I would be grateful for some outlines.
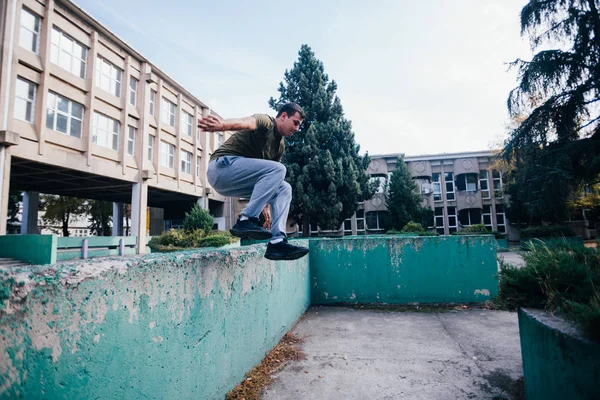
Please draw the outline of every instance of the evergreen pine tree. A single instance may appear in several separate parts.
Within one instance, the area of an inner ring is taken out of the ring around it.
[[[308,235],[310,222],[317,223],[323,229],[338,229],[344,220],[353,215],[357,208],[358,203],[372,197],[374,189],[370,183],[366,170],[370,161],[368,155],[363,156],[359,155],[360,146],[355,142],[350,120],[345,119],[340,99],[336,96],[337,84],[325,74],[322,62],[317,59],[308,45],[302,45],[298,59],[291,70],[285,71],[284,78],[278,89],[280,95],[278,99],[271,98],[268,103],[275,111],[287,102],[297,102],[307,114],[300,131],[286,140],[286,150],[282,161],[287,168],[287,181],[292,185],[293,197],[289,215],[303,223],[303,234]]]

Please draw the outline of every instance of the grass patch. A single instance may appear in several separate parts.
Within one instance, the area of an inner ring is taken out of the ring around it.
[[[499,274],[499,294],[494,300],[494,308],[510,310],[515,310],[520,307],[542,309],[558,314],[578,325],[587,337],[600,342],[600,249],[569,245],[567,242],[559,245],[549,246],[543,244],[534,247],[528,252],[521,254],[525,262],[525,267],[515,267],[502,261]]]
[[[290,361],[304,359],[304,355],[297,345],[302,342],[296,335],[288,332],[282,339],[265,357],[259,365],[246,374],[245,379],[226,395],[226,400],[258,400],[261,392],[264,388],[273,382],[272,375],[280,370]]]

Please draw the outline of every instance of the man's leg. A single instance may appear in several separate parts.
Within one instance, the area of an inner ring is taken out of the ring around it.
[[[277,162],[271,161],[232,156],[225,156],[213,161],[209,164],[207,175],[209,182],[217,192],[224,196],[235,197],[250,197],[250,201],[242,211],[240,220],[231,228],[231,233],[240,237],[250,237],[256,239],[266,239],[272,236],[270,232],[258,226],[258,217],[267,203],[274,198],[285,177],[285,166]]]
[[[284,181],[283,181],[274,196],[270,201],[272,220],[272,231],[273,236],[271,242],[276,242],[286,237],[287,225],[286,227],[292,196],[292,190],[290,184]]]

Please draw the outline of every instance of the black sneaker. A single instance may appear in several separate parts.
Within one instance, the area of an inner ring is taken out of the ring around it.
[[[275,244],[270,243],[267,245],[267,249],[265,253],[265,258],[272,260],[295,260],[300,258],[308,254],[309,250],[308,248],[297,246],[292,245],[287,242],[287,239],[283,239],[283,241]]]
[[[230,229],[230,233],[234,236],[241,238],[248,238],[258,240],[270,239],[272,237],[272,233],[268,230],[260,226],[259,223],[258,218],[251,218],[242,221],[238,220],[234,226]]]

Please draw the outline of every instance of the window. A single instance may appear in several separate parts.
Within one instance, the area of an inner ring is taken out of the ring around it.
[[[345,219],[343,223],[343,231],[344,235],[351,235],[352,233],[352,219]]]
[[[69,37],[61,31],[54,27],[53,26],[51,37],[51,47],[50,58],[51,62],[81,78],[85,78],[86,66],[87,48],[82,44]]]
[[[215,139],[214,150],[218,149],[222,144],[224,135],[222,132],[215,132]]]
[[[484,205],[483,207],[482,214],[482,218],[481,223],[487,227],[490,231],[493,231],[492,216],[492,214],[491,205]]]
[[[452,233],[457,231],[457,226],[458,226],[457,222],[456,207],[449,207],[447,208],[448,218],[448,229],[449,233]]]
[[[443,165],[449,166],[450,165],[454,166],[452,165],[454,165],[454,161],[452,160],[443,160]]]
[[[150,97],[150,114],[154,116],[155,114],[155,108],[156,96],[157,92],[155,90],[151,90]]]
[[[441,161],[437,160],[436,161],[432,161],[430,162],[431,166],[439,166],[441,165]]]
[[[371,182],[373,182],[377,183],[377,188],[376,193],[384,193],[386,185],[386,176],[372,176],[370,179]]]
[[[486,170],[480,170],[479,177],[479,183],[481,190],[483,200],[484,199],[488,199],[490,198],[490,194],[488,182],[488,171]]]
[[[196,176],[200,177],[201,160],[201,156],[197,156],[196,165]]]
[[[46,127],[53,130],[75,137],[81,138],[82,129],[83,111],[84,109],[82,105],[50,91],[48,94]]]
[[[200,128],[197,127],[197,142],[200,143],[201,139],[201,132]]]
[[[120,98],[121,93],[122,71],[104,59],[99,57],[96,66],[96,85],[103,90]]]
[[[432,174],[433,188],[433,193],[434,201],[442,201],[441,179],[441,177],[440,173],[434,173]]]
[[[455,200],[453,173],[451,172],[446,172],[444,175],[444,179],[446,187],[446,199],[449,200]]]
[[[478,177],[477,174],[468,173],[466,174],[461,174],[457,176],[456,187],[457,190],[462,191],[474,192],[477,191],[477,181]]]
[[[92,139],[92,143],[114,150],[118,150],[120,124],[118,120],[108,117],[95,111],[94,120],[94,126]]]
[[[444,223],[444,216],[443,207],[435,207],[434,216],[434,226],[437,233],[441,234],[445,234],[444,228],[445,224]]]
[[[18,77],[16,81],[16,90],[15,88],[16,96],[14,106],[14,118],[32,123],[34,122],[36,93],[37,85],[22,78]]]
[[[160,143],[160,165],[169,168],[174,168],[174,156],[175,146],[166,142],[162,141]]]
[[[132,106],[136,106],[137,88],[138,80],[133,77],[130,77],[129,84],[129,102]]]
[[[387,212],[381,211],[377,211],[373,212],[367,212],[366,217],[367,229],[372,230],[382,230],[386,229],[386,224],[387,226],[386,220],[387,220],[386,216]]]
[[[482,218],[481,215],[481,209],[475,208],[471,208],[469,209],[463,209],[459,211],[458,218],[461,226],[465,227],[480,223]]]
[[[174,127],[175,125],[175,104],[164,98],[162,100],[162,105],[161,120],[162,122]]]
[[[192,174],[191,173],[192,154],[191,153],[184,150],[180,150],[181,167],[181,171],[188,174]]]
[[[24,8],[21,11],[19,41],[20,46],[34,53],[38,54],[39,50],[40,24],[41,26],[40,17]]]
[[[504,205],[498,204],[496,206],[496,215],[497,231],[502,233],[506,233],[506,225],[505,210]]]
[[[502,182],[502,173],[496,169],[492,170],[493,183],[494,195],[495,198],[501,198],[503,197]]]
[[[155,136],[151,134],[149,135],[148,146],[148,160],[152,162],[154,159],[154,152],[155,140]]]
[[[180,127],[181,131],[182,132],[189,136],[192,136],[193,132],[192,123],[193,125],[193,119],[192,115],[182,110],[181,115],[181,122],[180,120],[181,128]]]
[[[420,178],[415,178],[414,181],[416,185],[416,189],[419,194],[423,195],[427,195],[431,193],[432,191],[431,184],[428,177],[422,177]]]
[[[128,127],[127,148],[127,154],[133,156],[135,151],[135,144],[136,128],[130,126]]]
[[[360,209],[356,211],[357,234],[364,234],[365,230],[365,216],[364,209]]]

